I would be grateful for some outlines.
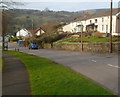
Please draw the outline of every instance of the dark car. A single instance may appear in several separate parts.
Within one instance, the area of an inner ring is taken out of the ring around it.
[[[32,43],[29,47],[29,49],[38,49],[38,44],[33,43],[33,45]]]

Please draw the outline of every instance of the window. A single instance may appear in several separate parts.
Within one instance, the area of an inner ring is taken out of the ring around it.
[[[117,19],[119,20],[120,18],[118,15]]]
[[[95,23],[97,23],[97,19],[95,19]]]
[[[102,25],[102,31],[104,31],[104,25]]]
[[[93,30],[97,31],[98,29],[98,25],[95,25],[95,29]]]
[[[106,33],[108,33],[108,25],[106,25]]]
[[[90,20],[90,25],[92,22],[92,20]]]
[[[102,22],[104,22],[104,18],[102,18]]]

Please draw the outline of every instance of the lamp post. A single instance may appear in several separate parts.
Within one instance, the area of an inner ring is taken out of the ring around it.
[[[110,9],[110,45],[109,52],[112,53],[112,0],[111,0],[110,7],[111,11]]]

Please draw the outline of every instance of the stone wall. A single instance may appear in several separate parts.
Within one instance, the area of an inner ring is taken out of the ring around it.
[[[105,53],[109,52],[109,46],[110,48],[109,43],[83,43],[83,51],[86,52],[100,52]],[[53,49],[65,50],[76,51],[82,51],[81,47],[82,49],[82,47],[80,43],[76,44],[53,44],[52,50]],[[113,46],[113,52],[118,52],[118,46],[119,44],[118,43],[114,43]],[[51,45],[50,44],[46,44],[45,43],[44,48],[51,49]]]

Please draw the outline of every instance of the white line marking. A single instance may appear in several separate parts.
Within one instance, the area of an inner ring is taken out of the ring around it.
[[[120,68],[120,67],[109,64],[106,65],[117,68]]]
[[[96,60],[92,60],[94,62],[98,62]]]
[[[34,55],[34,53],[30,53],[28,54]]]
[[[114,65],[108,64],[106,65],[111,66],[112,66]]]

